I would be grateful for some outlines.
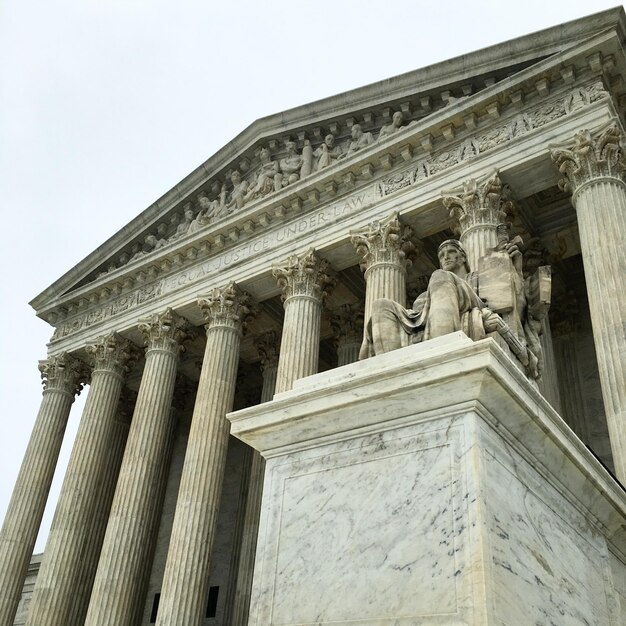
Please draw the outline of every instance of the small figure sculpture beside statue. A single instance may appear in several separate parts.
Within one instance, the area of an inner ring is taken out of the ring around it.
[[[549,266],[540,267],[531,277],[523,278],[522,267],[521,239],[516,238],[510,242],[507,237],[500,239],[497,247],[479,260],[477,271],[470,271],[466,253],[458,239],[448,239],[439,246],[438,255],[441,269],[435,270],[431,276],[426,291],[418,296],[409,310],[389,299],[377,299],[373,304],[359,358],[363,359],[460,330],[474,340],[480,340],[492,333],[498,333],[532,379],[539,379],[544,364],[539,338],[543,320],[549,308],[551,280]]]

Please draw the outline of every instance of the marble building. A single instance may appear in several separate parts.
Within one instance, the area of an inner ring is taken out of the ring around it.
[[[626,157],[626,15],[620,7],[256,121],[30,303],[54,329],[46,358],[38,363],[44,385],[41,405],[0,535],[0,626],[137,626],[315,624],[348,621],[358,624],[623,624],[626,620],[626,266]],[[499,325],[490,325],[479,301],[448,332],[429,334],[418,325],[391,351],[371,349],[381,299],[405,311],[419,294],[431,292],[447,240],[458,238],[466,253],[472,291],[491,308]],[[30,562],[72,401],[87,382],[88,394],[45,551]]]

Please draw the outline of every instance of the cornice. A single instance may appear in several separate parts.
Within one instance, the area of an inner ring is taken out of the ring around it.
[[[33,300],[30,304],[45,318],[45,309],[59,300],[58,295],[84,279],[94,268],[103,263],[113,254],[118,254],[127,242],[139,236],[161,219],[164,213],[178,208],[193,193],[215,176],[222,177],[228,168],[236,167],[246,151],[276,134],[283,135],[292,133],[304,124],[310,127],[360,112],[369,107],[400,106],[403,99],[416,94],[415,86],[420,85],[419,94],[441,89],[454,83],[460,85],[475,76],[530,62],[535,59],[557,54],[562,57],[564,47],[577,45],[583,38],[605,30],[615,41],[614,50],[620,51],[619,41],[624,38],[624,11],[620,8],[616,8],[487,48],[348,92],[257,120],[90,255]],[[498,93],[506,80],[482,91],[479,98],[468,98],[478,104],[486,97],[492,97]],[[454,108],[465,110],[467,103],[459,102],[445,108],[447,118]],[[452,124],[457,127],[464,121],[452,119]],[[468,66],[472,68],[471,76],[467,70]]]

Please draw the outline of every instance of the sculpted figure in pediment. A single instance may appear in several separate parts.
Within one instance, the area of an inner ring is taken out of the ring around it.
[[[287,151],[287,155],[279,161],[280,169],[279,184],[283,187],[298,181],[300,177],[299,175],[303,162],[303,157],[297,154],[296,147],[296,143],[292,141],[287,141],[285,144]]]
[[[302,165],[300,171],[300,176],[302,179],[304,178],[313,172],[314,164],[314,156],[313,149],[309,140],[305,138],[304,143],[302,150]]]
[[[349,156],[357,151],[374,143],[374,138],[371,132],[364,133],[360,125],[360,124],[353,124],[351,130],[351,140],[349,144],[347,152],[344,156]]]
[[[402,127],[403,119],[403,113],[400,111],[398,111],[393,114],[391,123],[382,127],[379,134],[378,139],[379,141],[383,139],[387,138],[395,133]]]
[[[261,163],[256,175],[256,181],[249,187],[244,199],[245,202],[266,196],[276,190],[280,189],[282,182],[280,171],[279,164],[271,159],[269,151],[266,147],[260,149],[259,157]]]
[[[247,181],[243,180],[239,171],[236,170],[231,173],[231,180],[233,187],[228,204],[226,205],[228,210],[240,209],[244,206],[248,189],[248,185]]]
[[[173,241],[180,238],[187,234],[190,226],[194,220],[195,216],[194,212],[190,204],[187,204],[184,210],[183,219],[177,227],[175,232],[173,234],[169,239],[169,241]]]
[[[342,151],[340,147],[336,145],[334,135],[329,133],[325,138],[323,143],[315,150],[314,155],[317,159],[316,165],[316,169],[320,170],[332,164],[336,160],[342,156]]]

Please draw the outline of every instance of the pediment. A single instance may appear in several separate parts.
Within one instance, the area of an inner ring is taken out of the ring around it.
[[[536,96],[560,83],[572,83],[580,73],[595,73],[600,77],[612,72],[613,84],[626,68],[619,43],[624,37],[624,10],[613,9],[326,99],[257,120],[214,155],[31,302],[39,315],[52,323],[79,307],[92,304],[152,279],[202,255],[208,255],[261,230],[269,222],[346,192],[363,180],[385,175],[400,165],[446,141],[452,141],[459,131],[473,129],[483,116],[497,118],[501,107],[532,93]]]

